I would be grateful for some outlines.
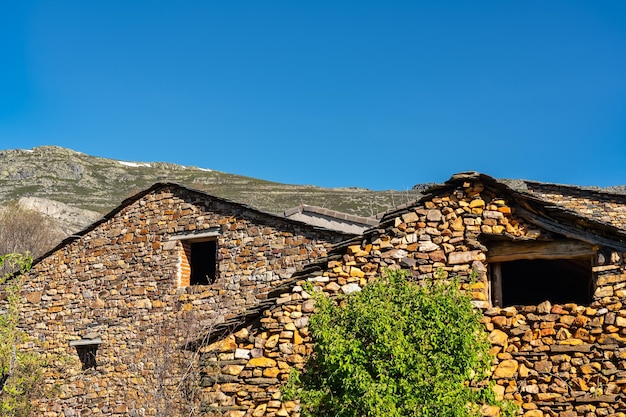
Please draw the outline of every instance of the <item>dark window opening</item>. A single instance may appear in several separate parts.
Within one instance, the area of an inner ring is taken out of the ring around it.
[[[98,345],[83,345],[81,346],[76,346],[77,352],[80,360],[82,364],[82,369],[85,370],[93,368],[96,368],[97,365],[96,360],[96,356]]]
[[[216,277],[216,271],[217,247],[216,240],[208,240],[210,241],[194,242],[190,242],[191,253],[190,268],[190,285],[207,285],[214,282]]]
[[[491,269],[493,286],[494,304],[501,306],[526,305],[537,305],[547,300],[556,304],[574,303],[584,305],[590,304],[593,296],[592,263],[588,257],[578,259],[548,260],[539,259],[533,260],[517,260],[492,264]]]

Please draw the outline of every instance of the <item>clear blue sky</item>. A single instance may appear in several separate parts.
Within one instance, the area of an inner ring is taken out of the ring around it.
[[[93,1],[24,0],[0,3],[0,149],[29,148],[41,145],[59,145],[97,156],[136,161],[168,161],[287,183],[405,189],[422,182],[441,182],[458,171],[477,170],[493,176],[585,185],[626,185],[626,1],[531,0],[527,1],[178,1]]]

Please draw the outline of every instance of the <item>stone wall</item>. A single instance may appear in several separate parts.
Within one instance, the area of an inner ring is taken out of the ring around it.
[[[49,417],[175,415],[163,408],[169,397],[174,401],[182,389],[176,380],[175,357],[183,344],[205,336],[217,324],[225,322],[258,302],[257,297],[284,280],[311,260],[325,255],[330,245],[346,238],[344,234],[332,232],[256,211],[247,207],[172,185],[154,189],[127,202],[103,221],[78,237],[69,240],[35,265],[27,277],[22,290],[24,302],[19,323],[32,338],[25,347],[55,356],[45,382],[55,390],[51,398],[38,404],[38,415]],[[219,279],[212,285],[179,287],[181,240],[171,240],[172,235],[217,229]],[[99,338],[102,342],[97,348],[95,368],[82,370],[76,348],[68,346],[71,341]]]
[[[208,393],[205,411],[232,417],[256,416],[295,416],[299,415],[297,402],[281,401],[280,388],[293,368],[301,369],[313,347],[307,325],[315,305],[301,285],[307,280],[330,296],[357,291],[378,275],[383,268],[404,268],[410,270],[414,280],[432,279],[438,270],[445,276],[458,279],[465,290],[471,292],[474,304],[484,312],[484,323],[492,344],[494,388],[498,397],[513,401],[520,406],[520,416],[624,416],[626,385],[626,313],[622,307],[626,293],[626,273],[623,253],[597,247],[593,269],[594,293],[590,305],[542,303],[538,305],[500,308],[491,306],[488,273],[489,242],[504,239],[514,242],[543,242],[558,237],[518,217],[513,194],[506,187],[486,186],[478,181],[460,181],[415,205],[387,215],[377,229],[337,247],[319,268],[308,268],[277,296],[273,305],[264,312],[259,322],[251,324],[218,343],[203,348],[204,373],[202,383]],[[487,407],[483,410],[485,415],[497,416],[499,410]]]

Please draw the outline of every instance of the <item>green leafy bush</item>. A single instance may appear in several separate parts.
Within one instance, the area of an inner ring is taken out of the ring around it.
[[[386,416],[452,416],[456,417],[480,415],[480,404],[496,404],[492,389],[485,383],[492,359],[488,352],[489,344],[478,313],[473,307],[468,296],[460,292],[458,283],[438,280],[422,286],[408,281],[404,271],[388,271],[384,276],[362,290],[336,302],[318,292],[316,296],[317,311],[311,318],[310,327],[315,343],[314,354],[302,375],[293,374],[287,384],[283,394],[301,399],[304,416]]]
[[[7,272],[0,278],[0,283],[7,299],[0,308],[2,311],[0,315],[0,415],[15,417],[28,417],[32,415],[32,399],[42,392],[41,382],[46,361],[40,355],[19,350],[18,346],[27,340],[26,334],[19,327],[20,290],[22,285],[22,274],[29,270],[33,259],[27,255],[13,253],[0,257],[0,268],[4,267]]]

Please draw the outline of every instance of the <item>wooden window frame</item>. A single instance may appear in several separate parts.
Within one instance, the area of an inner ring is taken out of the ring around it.
[[[522,260],[569,260],[589,258],[591,263],[590,268],[591,271],[598,251],[598,246],[591,245],[585,242],[569,239],[563,239],[552,241],[495,241],[488,244],[487,259],[489,274],[489,297],[493,306],[502,306],[503,299],[502,272],[502,263],[506,262]]]

